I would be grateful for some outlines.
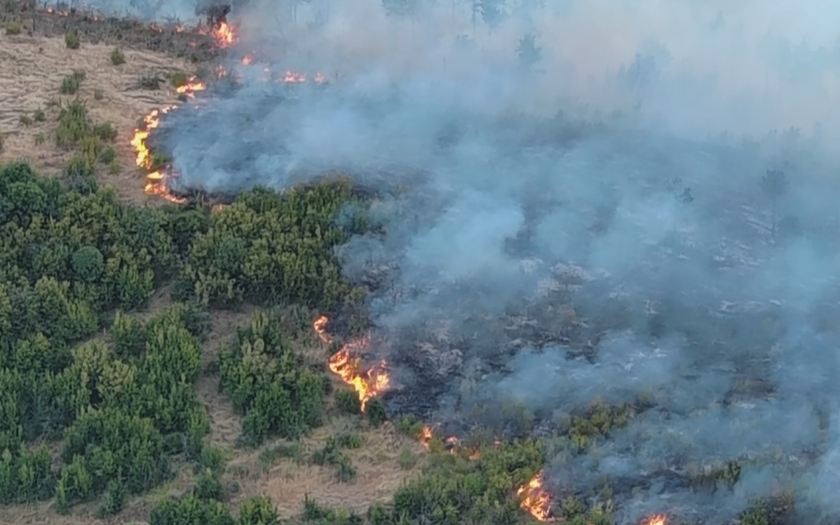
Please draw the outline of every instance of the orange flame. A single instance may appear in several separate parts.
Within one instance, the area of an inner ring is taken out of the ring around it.
[[[339,376],[342,380],[353,387],[357,394],[361,403],[361,408],[363,412],[369,400],[387,390],[390,384],[390,377],[387,372],[384,360],[372,366],[362,373],[360,370],[361,360],[357,355],[364,352],[369,343],[369,337],[366,336],[352,341],[346,344],[334,355],[329,359],[328,366],[332,372]],[[328,345],[332,340],[326,332],[326,326],[329,320],[324,315],[313,321],[313,328],[320,339]]]
[[[194,98],[194,93],[198,91],[202,91],[206,90],[206,84],[200,81],[193,77],[185,84],[176,88],[176,91],[180,94],[185,94],[189,97]]]
[[[656,515],[651,517],[646,521],[644,525],[666,525],[666,517],[663,515]]]
[[[158,128],[160,124],[160,117],[175,108],[177,106],[170,106],[150,112],[143,120],[143,126],[135,130],[131,143],[135,150],[135,163],[141,169],[154,170],[146,175],[145,193],[151,195],[157,195],[176,203],[182,203],[187,200],[170,194],[165,174],[160,166],[153,166],[151,155],[146,142],[152,130]]]
[[[217,40],[218,45],[223,48],[228,47],[236,41],[236,36],[232,27],[226,22],[223,21],[219,23],[218,27],[214,28],[212,32],[213,37]]]
[[[520,505],[522,509],[527,510],[533,517],[539,521],[544,522],[554,521],[554,518],[550,517],[551,497],[547,491],[542,487],[543,481],[543,472],[541,471],[528,482],[517,490],[517,496],[522,498]]]

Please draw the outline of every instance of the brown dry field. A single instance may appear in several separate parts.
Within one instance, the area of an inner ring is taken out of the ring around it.
[[[38,169],[48,175],[59,173],[71,153],[55,146],[54,135],[57,109],[48,107],[50,101],[69,101],[75,97],[58,93],[62,78],[76,70],[85,71],[86,79],[82,82],[78,96],[86,101],[92,119],[97,123],[110,122],[117,128],[119,135],[115,145],[122,171],[114,176],[101,169],[100,181],[114,186],[122,198],[144,203],[144,177],[135,167],[133,149],[129,143],[140,119],[153,110],[176,102],[176,93],[168,86],[154,91],[139,89],[138,79],[145,74],[178,70],[190,71],[190,67],[184,60],[144,51],[125,49],[126,64],[113,66],[109,57],[114,46],[85,43],[77,50],[67,49],[63,39],[21,35],[7,36],[0,28],[0,132],[5,138],[0,157],[0,162],[16,159],[27,159]],[[48,120],[26,126],[18,121],[22,115],[30,115],[39,108],[44,109]],[[35,141],[38,134],[45,136],[45,143],[36,146]],[[94,100],[95,89],[102,90],[103,100]]]

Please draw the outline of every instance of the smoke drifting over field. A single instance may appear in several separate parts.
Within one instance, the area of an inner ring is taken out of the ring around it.
[[[182,186],[228,192],[260,184],[280,189],[337,168],[383,193],[371,212],[386,228],[385,236],[356,238],[338,249],[350,278],[382,281],[371,301],[376,333],[404,391],[431,390],[438,402],[427,416],[443,421],[482,420],[482,405],[521,402],[535,414],[539,428],[555,428],[594,400],[650,406],[584,456],[560,445],[551,447],[547,476],[557,494],[596,495],[606,476],[615,489],[619,518],[628,524],[652,512],[673,512],[717,522],[742,510],[751,500],[784,489],[796,490],[804,512],[839,518],[834,489],[840,484],[837,390],[838,352],[836,273],[838,268],[835,163],[825,145],[840,137],[840,56],[828,1],[759,3],[589,0],[515,4],[492,31],[461,2],[429,2],[412,18],[386,17],[378,0],[317,1],[284,11],[271,3],[252,2],[238,13],[241,52],[271,57],[274,68],[323,73],[331,84],[286,86],[261,81],[265,64],[239,67],[242,85],[233,95],[204,101],[206,108],[176,114],[169,140]],[[741,481],[733,489],[701,490],[687,482],[730,460],[742,461]],[[542,59],[525,49],[516,47],[525,34],[533,34]],[[767,170],[782,170],[790,186],[776,183]],[[498,430],[509,437],[524,432],[503,423]]]

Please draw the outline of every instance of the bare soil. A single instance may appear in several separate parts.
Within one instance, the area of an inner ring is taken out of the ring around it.
[[[85,71],[86,78],[82,81],[78,96],[86,101],[92,119],[97,123],[110,122],[117,128],[118,136],[115,146],[122,170],[114,176],[102,168],[101,181],[115,186],[121,196],[136,202],[143,202],[146,198],[143,192],[144,177],[135,166],[134,152],[130,142],[139,121],[152,110],[175,103],[177,95],[171,87],[162,85],[160,90],[141,90],[137,84],[143,75],[181,70],[189,71],[191,67],[185,60],[153,52],[125,49],[126,64],[113,66],[109,57],[114,46],[85,44],[78,50],[67,49],[63,38],[54,38],[21,35],[9,36],[0,31],[0,109],[0,132],[5,138],[0,155],[0,162],[25,158],[45,174],[58,174],[72,152],[58,148],[55,143],[57,108],[50,105],[51,101],[65,104],[76,96],[62,96],[59,90],[63,78],[77,70]],[[18,121],[22,115],[30,116],[39,108],[46,112],[47,121],[25,125]],[[95,90],[101,90],[101,100],[95,100]],[[36,138],[41,135],[45,142],[36,145]]]

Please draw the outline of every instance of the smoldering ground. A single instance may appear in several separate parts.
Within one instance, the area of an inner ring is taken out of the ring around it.
[[[385,234],[354,238],[338,250],[349,278],[379,283],[370,301],[377,352],[388,358],[397,387],[389,400],[394,410],[423,410],[429,420],[490,427],[504,437],[553,433],[593,401],[636,406],[636,416],[582,453],[565,439],[549,439],[548,480],[558,496],[572,493],[594,503],[605,480],[612,485],[620,523],[630,523],[651,512],[669,512],[715,524],[733,516],[755,499],[786,489],[796,493],[799,512],[810,519],[838,519],[832,491],[837,482],[837,314],[836,161],[825,146],[836,133],[838,62],[834,30],[821,22],[834,7],[818,2],[809,5],[708,2],[557,2],[553,8],[510,4],[492,25],[457,2],[424,3],[411,17],[386,16],[379,1],[314,2],[288,11],[254,1],[239,15],[241,55],[259,50],[251,66],[237,66],[240,87],[173,115],[167,140],[182,187],[231,192],[260,184],[279,189],[338,168],[379,193],[369,212]],[[265,69],[324,73],[329,85],[285,85],[265,80]],[[697,480],[734,460],[741,469],[734,486],[698,486]],[[514,401],[530,412],[515,425],[493,419]]]

